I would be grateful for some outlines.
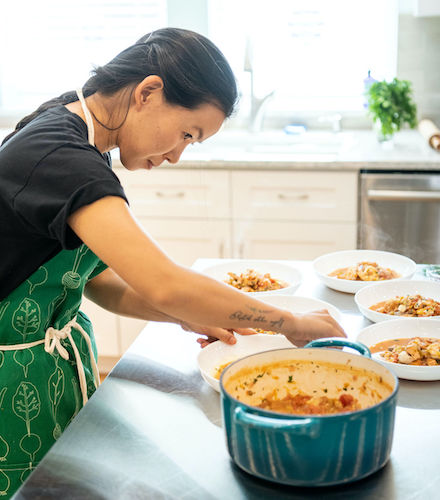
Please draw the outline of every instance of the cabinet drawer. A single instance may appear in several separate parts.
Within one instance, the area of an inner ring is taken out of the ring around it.
[[[357,221],[357,187],[358,181],[357,172],[232,172],[232,206],[233,218],[269,220],[273,219],[303,221]]]
[[[269,222],[257,221],[234,221],[234,244],[233,257],[251,259],[266,259],[309,260],[330,252],[356,248],[356,223],[348,222],[323,223],[315,222],[302,223],[298,222],[276,221]]]
[[[171,219],[158,219],[142,217],[137,217],[138,221],[157,242],[162,250],[166,252],[173,260],[182,265],[191,266],[197,258],[203,257],[222,258],[230,257],[231,253],[230,236],[230,220],[213,220],[205,219],[193,220]]]
[[[204,216],[212,218],[230,217],[229,176],[228,171],[182,170],[170,169],[165,167],[161,170],[141,171],[130,172],[122,169],[115,169],[115,173],[118,175],[125,190],[132,209],[137,216],[168,217],[199,217]]]

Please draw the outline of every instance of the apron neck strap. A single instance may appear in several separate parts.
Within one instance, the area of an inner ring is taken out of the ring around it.
[[[94,129],[93,120],[90,112],[86,104],[81,87],[75,90],[77,91],[76,92],[79,100],[81,104],[82,109],[86,119],[86,122],[88,130],[88,140],[90,144],[90,145],[95,146],[94,139]]]

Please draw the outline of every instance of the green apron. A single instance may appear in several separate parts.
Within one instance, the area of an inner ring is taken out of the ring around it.
[[[90,321],[79,309],[85,284],[107,267],[83,243],[78,249],[62,251],[42,266],[0,303],[0,497],[10,497],[35,467],[99,385],[99,376],[96,366],[97,353]]]

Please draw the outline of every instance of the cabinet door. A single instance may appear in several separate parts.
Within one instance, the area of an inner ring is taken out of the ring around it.
[[[255,172],[232,172],[232,208],[233,218],[256,220],[324,221],[357,221],[357,193],[358,177],[357,172],[308,172],[303,171],[287,172]]]
[[[143,217],[137,217],[138,221],[142,224],[145,229],[158,243],[161,248],[174,260],[182,265],[191,266],[197,258],[203,257],[224,258],[231,256],[230,243],[230,221],[212,220],[154,219]]]
[[[118,316],[102,308],[93,302],[84,297],[81,305],[81,309],[89,318],[92,323],[98,350],[98,361],[100,356],[106,356],[117,357],[121,355],[120,345],[118,331]]]
[[[356,223],[318,223],[314,222],[302,223],[275,221],[271,222],[249,221],[235,221],[234,226],[234,247],[233,258],[262,259],[310,260],[329,252],[356,248]]]
[[[124,187],[133,212],[138,216],[157,217],[200,218],[202,214],[208,218],[229,218],[230,205],[229,198],[229,175],[228,171],[184,170],[165,168],[163,169],[155,169],[148,172],[142,171],[129,172],[123,169],[114,169]]]
[[[147,325],[148,321],[131,318],[120,316],[119,319],[120,334],[121,344],[121,350],[123,355],[139,334],[145,327]]]

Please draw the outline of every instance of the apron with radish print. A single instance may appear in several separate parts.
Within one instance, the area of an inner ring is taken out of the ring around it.
[[[85,284],[107,267],[83,244],[75,250],[64,250],[40,267],[25,281],[0,303],[0,497],[10,497],[35,467],[99,385],[99,376],[96,365],[97,353],[90,321],[79,309]]]

